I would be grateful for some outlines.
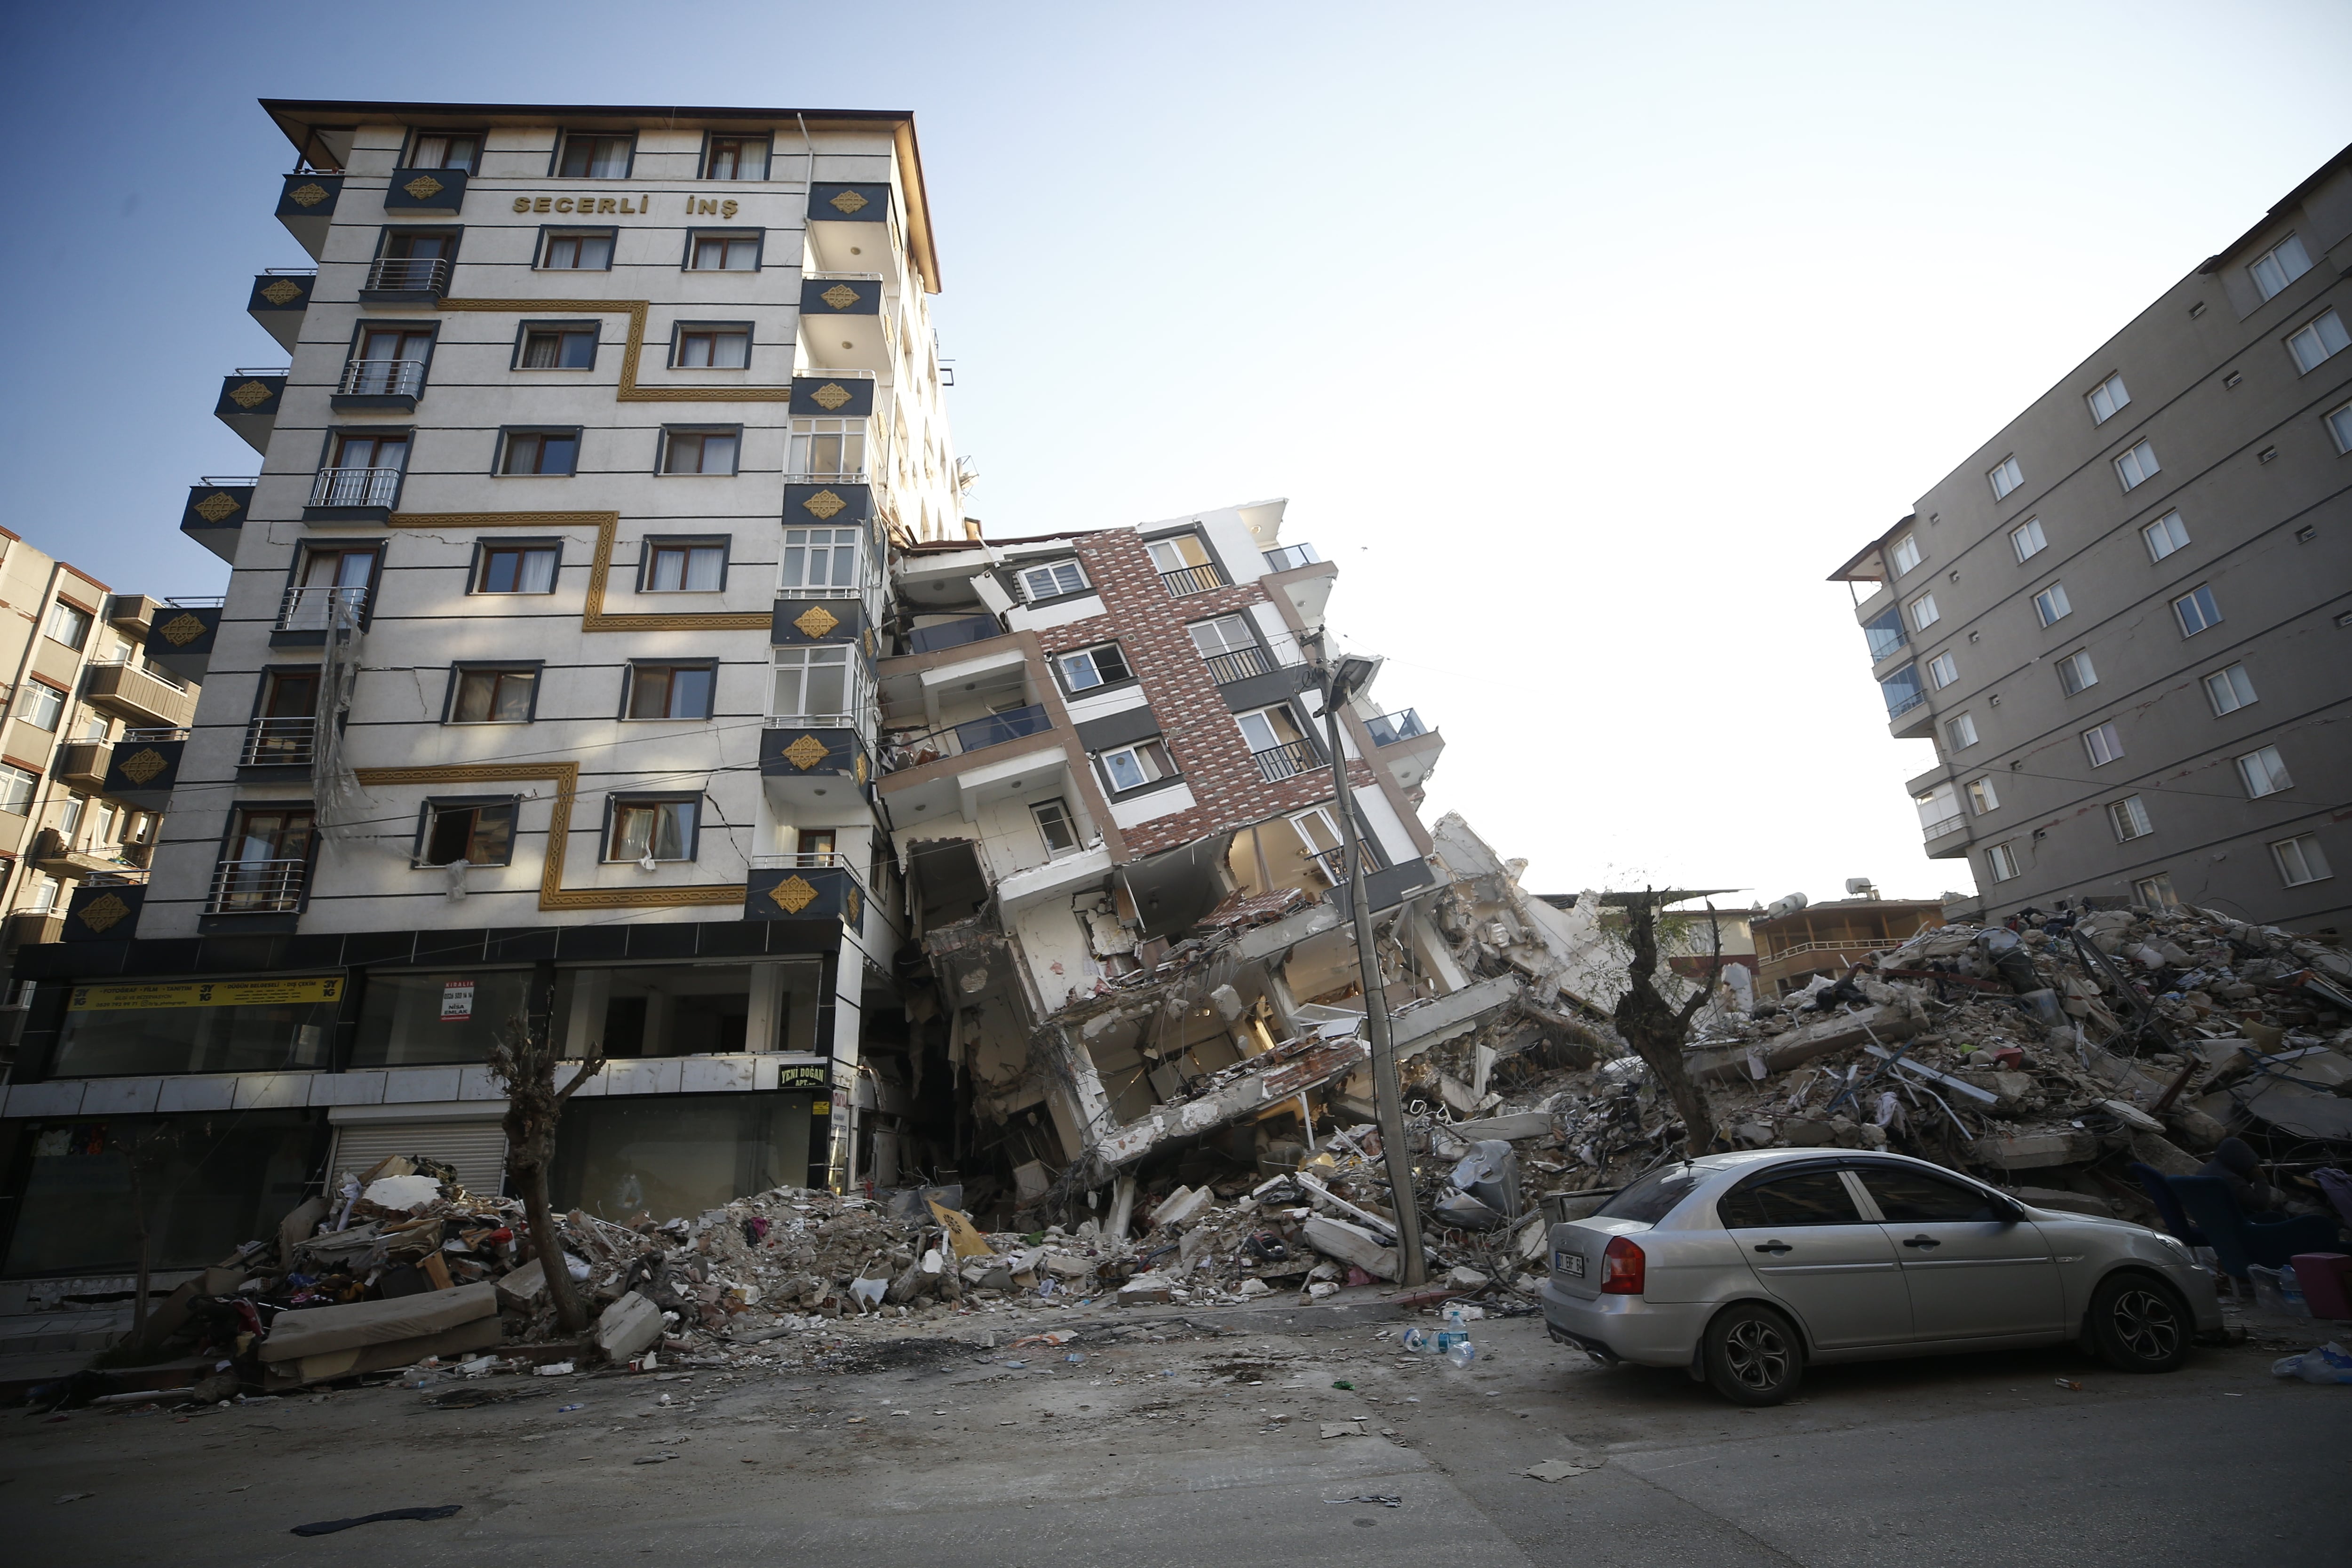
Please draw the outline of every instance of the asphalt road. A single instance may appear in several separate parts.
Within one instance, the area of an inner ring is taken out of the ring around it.
[[[1263,1309],[1144,1325],[1127,1320],[1062,1350],[914,1350],[860,1373],[492,1380],[465,1386],[526,1396],[473,1409],[441,1409],[391,1387],[200,1413],[0,1415],[0,1516],[12,1561],[32,1563],[443,1565],[803,1560],[857,1568],[936,1562],[961,1568],[1160,1567],[1325,1560],[1360,1568],[1444,1563],[1748,1568],[1751,1564],[2342,1564],[2344,1497],[2352,1494],[2352,1390],[2271,1379],[2277,1346],[2201,1351],[2179,1374],[2130,1378],[2060,1350],[1814,1371],[1799,1402],[1764,1413],[1736,1410],[1679,1373],[1603,1368],[1547,1343],[1533,1319],[1478,1324],[1487,1357],[1465,1371],[1395,1349],[1402,1320],[1387,1309],[1314,1313]],[[391,1508],[461,1503],[457,1516],[298,1539],[289,1526]],[[1596,1467],[1549,1485],[1522,1472],[1553,1458]],[[1393,1494],[1396,1509],[1345,1499]]]

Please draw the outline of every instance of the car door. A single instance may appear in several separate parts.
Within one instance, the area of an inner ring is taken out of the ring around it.
[[[1993,1196],[1974,1186],[1909,1167],[1857,1162],[1852,1170],[1876,1209],[1907,1289],[1915,1341],[1927,1342],[2062,1332],[2063,1314],[2062,1284],[2052,1248],[2038,1226],[2028,1219],[2004,1219]]]
[[[1795,1313],[1815,1348],[1825,1351],[1903,1343],[1912,1336],[1911,1310],[1893,1244],[1883,1227],[1865,1215],[1834,1165],[1821,1165],[1784,1174],[1763,1174],[1741,1184],[1718,1200],[1718,1215],[1763,1289]]]

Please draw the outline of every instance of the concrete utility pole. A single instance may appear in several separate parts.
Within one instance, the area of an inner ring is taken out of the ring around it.
[[[1374,946],[1372,921],[1341,739],[1339,708],[1373,672],[1373,661],[1348,657],[1336,667],[1322,665],[1326,729],[1337,812],[1339,818],[1372,1061],[1376,1108],[1402,1258],[1402,1284],[1422,1286],[1426,1280],[1418,1205],[1402,1109],[1401,1089],[1384,994]]]

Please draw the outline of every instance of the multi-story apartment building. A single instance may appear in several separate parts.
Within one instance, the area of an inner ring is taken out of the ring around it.
[[[1911,783],[1930,857],[1968,859],[1989,913],[2085,896],[2188,902],[2296,929],[2341,929],[2352,910],[2352,149],[2291,191],[2255,226],[2184,278],[1919,500],[1911,512],[1831,575],[1858,587],[1857,611],[1896,738],[1931,740],[1937,761]]]
[[[0,739],[0,952],[58,940],[73,889],[144,880],[166,791],[152,787],[152,743],[178,737],[196,705],[193,684],[155,665],[142,647],[159,605],[145,595],[114,594],[103,584],[0,528],[0,657],[8,675]]]

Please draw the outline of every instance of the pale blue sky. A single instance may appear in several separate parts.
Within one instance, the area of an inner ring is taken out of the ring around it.
[[[1351,642],[1391,656],[1380,692],[1447,731],[1428,813],[1457,808],[1547,889],[1636,878],[1830,897],[1860,873],[1898,896],[1967,886],[1963,866],[1926,862],[1901,781],[1928,765],[1926,742],[1891,742],[1834,566],[2171,282],[2352,138],[2352,8],[2340,4],[1610,6],[1192,5],[1174,7],[407,3],[395,7],[101,5],[12,12],[0,60],[14,182],[0,211],[6,525],[127,591],[217,593],[226,569],[175,531],[186,485],[201,473],[252,471],[253,454],[209,416],[225,372],[284,358],[241,309],[254,270],[307,261],[270,215],[289,150],[253,103],[268,96],[898,108],[917,113],[947,288],[937,304],[956,443],[983,474],[972,509],[1002,535],[1129,522],[1276,494],[1291,498],[1289,531],[1343,564],[1333,618]]]

